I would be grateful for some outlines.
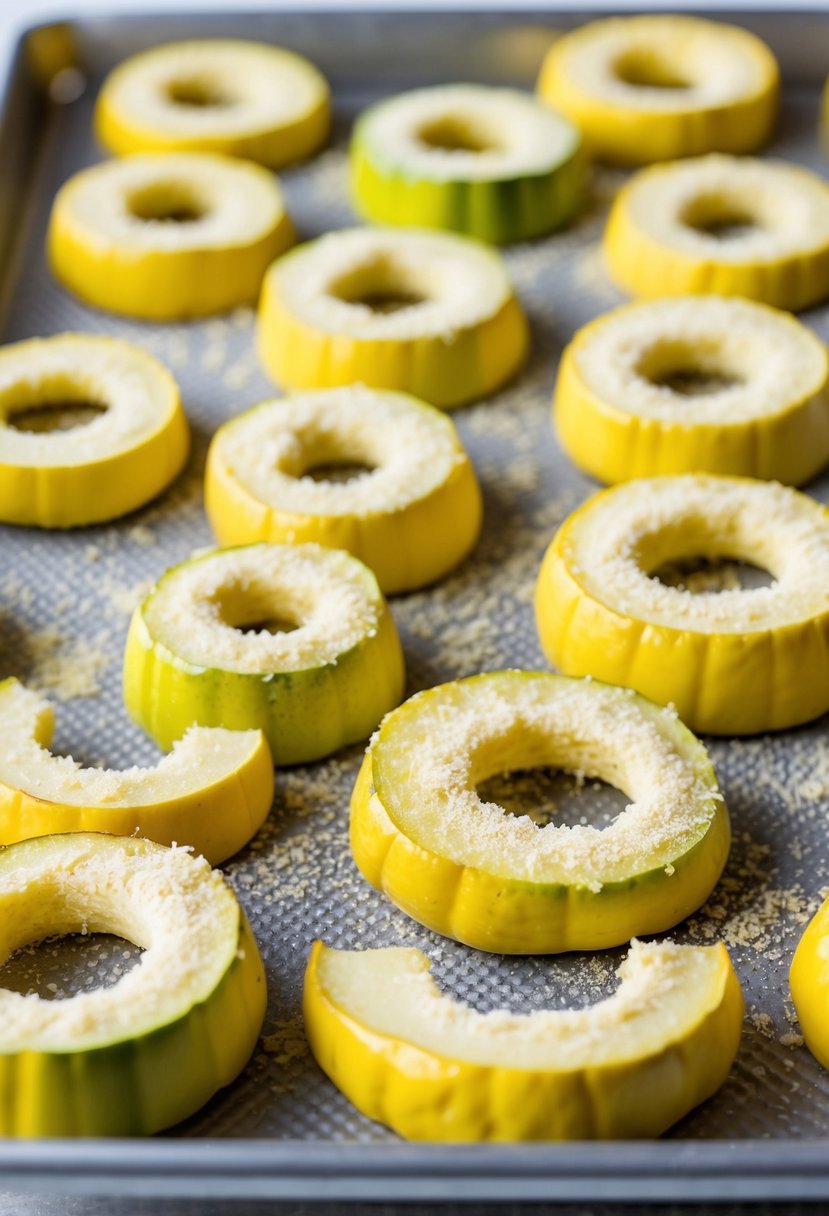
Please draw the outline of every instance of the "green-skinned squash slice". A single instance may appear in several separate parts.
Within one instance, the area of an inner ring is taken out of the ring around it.
[[[580,134],[568,120],[525,93],[510,89],[462,84],[413,90],[373,105],[358,119],[351,147],[352,186],[358,209],[372,222],[445,229],[499,244],[530,239],[558,229],[574,216],[585,197],[587,172]]]
[[[169,570],[134,613],[127,640],[124,667],[124,698],[129,713],[165,749],[193,723],[239,730],[262,729],[277,765],[312,761],[367,737],[383,716],[402,697],[404,677],[403,655],[394,622],[372,572],[349,553],[312,544],[282,545],[260,544],[210,551]]]
[[[266,988],[262,962],[248,924],[232,892],[204,859],[141,840],[85,832],[27,840],[0,851],[0,958],[5,960],[18,948],[54,935],[95,932],[119,935],[144,948],[142,961],[112,985],[56,1001],[0,988],[0,1134],[7,1136],[128,1136],[157,1132],[191,1115],[241,1071],[253,1050],[265,1014]]]

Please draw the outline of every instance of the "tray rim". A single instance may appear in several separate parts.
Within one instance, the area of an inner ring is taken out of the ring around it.
[[[97,1195],[328,1202],[382,1202],[405,1198],[406,1202],[590,1202],[653,1203],[822,1201],[829,1191],[829,1159],[824,1141],[721,1140],[490,1145],[403,1144],[397,1145],[310,1144],[306,1142],[206,1138],[180,1141],[148,1140],[19,1141],[0,1144],[0,1173],[5,1189],[26,1192]]]
[[[422,1143],[376,1144],[217,1137],[166,1139],[0,1140],[0,1176],[5,1192],[176,1199],[198,1198],[319,1202],[539,1202],[691,1203],[710,1202],[817,1202],[829,1200],[829,1131],[825,1139],[694,1139],[482,1145]],[[405,19],[428,14],[445,19],[505,18],[542,24],[563,16],[584,22],[595,15],[644,11],[636,0],[551,0],[541,7],[510,6],[510,0],[473,0],[469,3],[407,0],[399,6],[392,0],[352,0],[347,4],[294,0],[285,7],[193,10],[93,12],[79,15],[56,8],[54,15],[18,29],[0,60],[0,146],[8,136],[9,103],[27,70],[26,41],[33,33],[56,26],[83,29],[126,27],[130,24],[295,19],[373,15]],[[759,0],[744,8],[709,0],[685,3],[665,5],[667,9],[740,22],[766,18],[816,20],[829,29],[829,8],[798,3],[783,10]],[[13,250],[0,267],[0,324],[4,322],[11,268],[16,258]],[[24,196],[38,155],[32,148],[20,197]]]

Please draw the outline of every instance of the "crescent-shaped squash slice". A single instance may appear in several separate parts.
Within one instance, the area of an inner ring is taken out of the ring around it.
[[[618,973],[621,984],[612,996],[590,1007],[519,1015],[503,1010],[482,1014],[443,995],[432,981],[427,958],[416,948],[386,948],[360,952],[332,950],[316,942],[306,970],[304,1008],[307,1036],[319,1065],[359,1110],[413,1140],[484,1141],[651,1137],[661,1133],[718,1089],[727,1077],[739,1044],[743,1011],[741,989],[724,946],[694,947],[634,941]]]
[[[265,820],[273,800],[273,764],[263,732],[192,727],[155,768],[134,767],[119,771],[84,768],[70,757],[54,756],[47,750],[54,730],[54,710],[47,701],[12,677],[0,683],[0,736],[5,741],[0,754],[0,845],[8,845],[31,837],[79,831],[142,836],[162,844],[190,845],[213,865],[234,854],[248,842]]]

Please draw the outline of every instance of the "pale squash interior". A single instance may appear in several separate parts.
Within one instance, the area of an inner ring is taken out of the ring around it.
[[[708,634],[758,632],[800,621],[829,611],[829,514],[824,506],[788,487],[749,479],[692,474],[679,476],[636,479],[595,496],[566,523],[562,553],[575,578],[591,595],[621,615],[676,629],[691,629]],[[699,558],[739,559],[771,573],[775,581],[767,586],[695,593],[666,585],[652,574],[668,563]]]
[[[96,247],[107,242],[143,253],[170,254],[185,250],[222,249],[236,245],[248,247],[273,232],[285,217],[285,209],[277,179],[255,164],[200,152],[139,153],[100,163],[77,173],[62,189],[56,201],[56,215],[65,226],[89,240]],[[171,222],[186,203],[187,222]]]
[[[417,948],[386,948],[361,951],[341,951],[323,947],[317,956],[316,977],[323,994],[341,1013],[368,1030],[414,1046],[444,1059],[487,1067],[565,1072],[646,1058],[686,1039],[723,1000],[729,964],[724,947],[684,947],[669,943],[634,943],[618,971],[619,988],[608,998],[583,1009],[543,1011],[522,1015],[502,1010],[482,1014],[440,992],[430,974],[428,958]]]
[[[265,403],[222,428],[214,442],[213,458],[257,499],[285,512],[318,515],[372,515],[401,510],[429,494],[442,485],[465,458],[453,426],[444,414],[404,394],[380,392],[357,385],[316,393],[304,394]],[[345,484],[315,479],[310,474],[321,465],[365,465],[368,470]]]
[[[633,178],[623,199],[635,226],[659,244],[701,258],[730,265],[751,265],[821,249],[829,242],[829,187],[815,175],[792,164],[713,154],[652,168]]]
[[[732,103],[754,95],[766,86],[772,66],[771,57],[759,41],[738,28],[691,17],[659,14],[595,21],[567,35],[560,51],[560,72],[583,93],[632,111],[676,113]]]
[[[104,102],[120,119],[160,138],[198,140],[244,137],[298,123],[324,103],[327,95],[326,83],[318,71],[302,57],[278,47],[232,39],[207,39],[168,43],[129,58],[110,75],[104,86]]]
[[[287,310],[312,328],[367,340],[407,340],[430,337],[451,341],[458,331],[479,325],[498,313],[512,293],[503,263],[495,252],[476,242],[450,234],[409,229],[355,228],[328,233],[279,259],[269,273],[268,285]],[[391,309],[372,307],[379,297],[396,297],[408,306]]]
[[[363,141],[367,153],[382,173],[393,169],[403,175],[437,181],[484,181],[548,174],[575,152],[580,140],[577,130],[567,119],[529,95],[510,89],[461,84],[412,90],[376,105],[362,117],[357,138]]]
[[[165,426],[180,403],[175,383],[165,368],[147,353],[123,341],[94,335],[67,334],[15,343],[0,350],[0,463],[25,467],[74,466],[94,463],[135,447]],[[56,430],[22,429],[13,423],[17,416],[48,409],[58,403],[98,406],[100,411],[82,426]]]
[[[582,331],[572,349],[581,382],[606,405],[629,414],[688,426],[699,425],[726,427],[773,415],[820,392],[825,392],[829,362],[825,345],[809,330],[791,316],[745,299],[710,296],[687,296],[631,304],[608,314]],[[682,377],[687,381],[688,391],[683,391]]]
[[[144,840],[85,833],[76,833],[21,842],[0,852],[0,960],[5,961],[16,948],[51,936],[82,932],[112,933],[145,948],[140,962],[114,985],[55,1001],[0,988],[0,1053],[31,1051],[77,1051],[137,1037],[186,1014],[192,1006],[208,998],[232,964],[239,946],[240,914],[236,900],[221,878],[203,858],[194,858],[185,849],[168,849]]]
[[[386,717],[370,748],[376,812],[382,811],[403,835],[437,856],[516,882],[574,885],[597,891],[606,883],[638,877],[661,868],[670,873],[709,830],[723,802],[702,744],[671,715],[625,689],[543,673],[506,671],[454,682],[417,695]],[[562,768],[606,781],[627,793],[631,803],[609,826],[538,824],[528,816],[507,815],[499,805],[482,801],[475,787],[495,773],[540,766]]]
[[[48,802],[81,807],[142,808],[192,796],[244,768],[262,744],[260,731],[238,731],[193,726],[153,768],[132,767],[123,771],[82,767],[69,756],[54,756],[47,750],[53,733],[54,717],[51,704],[13,678],[0,683],[0,736],[4,739],[0,755],[0,785]]]
[[[359,561],[344,552],[309,543],[300,545],[262,544],[217,550],[182,564],[166,574],[139,610],[152,640],[165,646],[173,655],[199,667],[265,675],[276,673],[320,668],[329,665],[377,631],[385,605],[373,575]]]

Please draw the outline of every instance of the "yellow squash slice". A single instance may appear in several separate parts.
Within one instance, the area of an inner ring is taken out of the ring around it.
[[[0,522],[54,528],[68,528],[109,520],[136,509],[159,494],[183,468],[189,448],[189,430],[176,383],[168,371],[151,355],[123,341],[95,335],[63,334],[54,337],[24,341],[0,348]]]
[[[580,468],[603,482],[617,482],[636,477],[696,472],[738,475],[798,484],[813,478],[829,460],[829,351],[816,335],[790,315],[744,299],[709,296],[687,296],[635,303],[619,308],[583,327],[563,353],[554,400],[554,423],[564,450]]]
[[[558,38],[544,60],[538,86],[541,97],[570,118],[580,128],[591,152],[601,160],[634,165],[713,152],[747,153],[757,149],[769,139],[777,113],[780,84],[778,64],[763,41],[742,28],[686,15],[655,14],[596,20]]]
[[[813,719],[829,709],[829,510],[793,489],[749,479],[688,475],[630,481],[594,496],[564,522],[545,555],[536,587],[536,618],[542,645],[549,659],[567,675],[586,675],[633,688],[660,704],[672,704],[691,729],[718,734],[746,734],[786,728]],[[681,585],[667,585],[656,576],[660,570],[700,558],[741,560],[771,574],[772,585],[693,592]]]
[[[623,290],[643,298],[708,293],[741,296],[791,311],[806,309],[829,296],[829,187],[821,178],[798,166],[784,162],[714,155],[642,170],[616,195],[603,240],[610,275]]]
[[[428,959],[417,949],[332,950],[317,942],[313,947],[305,977],[304,1008],[306,1031],[315,1058],[334,1083],[361,1112],[413,1140],[465,1141],[572,1140],[653,1137],[663,1132],[724,1084],[740,1042],[744,1002],[725,946],[696,947],[634,942],[618,973],[621,982],[614,995],[588,1008],[515,1014],[501,1009],[482,1015],[442,994],[430,976]]]
[[[714,888],[728,856],[730,837],[728,814],[705,748],[674,716],[624,689],[537,672],[505,671],[476,676],[418,693],[385,718],[367,753],[351,799],[351,848],[362,875],[416,921],[478,949],[507,953],[545,953],[620,945],[637,935],[667,930],[699,907]],[[607,827],[537,824],[527,816],[510,816],[496,803],[482,801],[476,788],[492,775],[542,766],[568,769],[615,784],[630,797],[630,806]]]
[[[0,756],[0,846],[41,835],[80,831],[142,836],[165,845],[187,845],[216,865],[238,851],[252,838],[267,816],[273,800],[273,765],[267,744],[261,731],[238,731],[193,727],[154,768],[134,768],[118,771],[80,767],[73,759],[48,753],[54,726],[52,705],[11,677],[0,684],[0,736],[4,741]]]
[[[54,201],[47,239],[49,261],[56,277],[86,303],[105,310],[154,321],[168,321],[219,313],[256,300],[268,264],[294,242],[294,232],[276,179],[258,165],[208,153],[143,153],[80,170],[61,188]]]
[[[808,924],[797,946],[790,969],[790,986],[792,998],[807,1046],[824,1068],[829,1068],[829,899],[826,899]]]
[[[217,1090],[235,1080],[253,1051],[266,1010],[265,971],[249,926],[231,890],[205,860],[143,840],[76,832],[26,841],[0,850],[0,957],[4,962],[17,949],[55,935],[105,933],[123,937],[144,949],[141,961],[113,985],[55,1001],[0,988],[0,1135],[21,1137],[132,1136],[157,1132],[195,1113]]]
[[[276,262],[266,276],[260,301],[258,339],[260,356],[268,374],[285,389],[314,389],[361,383],[374,388],[407,392],[442,408],[452,408],[491,393],[514,374],[525,360],[529,341],[528,327],[499,254],[476,241],[445,233],[414,230],[354,229],[333,232],[301,246]]]
[[[164,748],[169,748],[192,724],[264,731],[277,765],[309,762],[367,737],[387,711],[400,702],[404,684],[404,660],[394,621],[371,570],[345,552],[310,543],[301,545],[258,544],[206,552],[168,571],[134,612],[127,638],[124,665],[124,697],[129,714]]]
[[[130,57],[109,73],[96,104],[95,123],[99,139],[111,152],[120,155],[142,152],[213,152],[245,158],[276,169],[312,154],[327,137],[330,124],[329,90],[324,77],[306,58],[279,47],[233,39],[206,39],[164,44]]]
[[[465,557],[477,539],[481,523],[481,496],[473,468],[451,420],[437,409],[406,395],[352,386],[270,401],[225,424],[216,434],[209,449],[205,477],[206,510],[217,539],[224,545],[262,540],[290,544],[314,541],[329,547],[346,549],[372,569],[385,594],[422,587],[443,576]],[[343,483],[336,476],[344,468],[357,474]]]

